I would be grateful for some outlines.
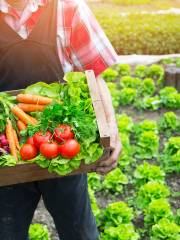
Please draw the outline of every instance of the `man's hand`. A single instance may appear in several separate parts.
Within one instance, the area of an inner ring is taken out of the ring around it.
[[[122,148],[121,143],[119,139],[118,133],[116,139],[115,143],[115,147],[109,158],[102,161],[101,161],[95,169],[92,170],[94,170],[98,173],[104,175],[111,171],[112,170],[117,167],[118,159],[121,153]]]

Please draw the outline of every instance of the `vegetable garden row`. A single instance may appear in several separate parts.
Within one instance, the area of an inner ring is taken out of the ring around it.
[[[90,195],[93,209],[101,235],[101,240],[134,240],[138,239],[147,240],[180,240],[180,166],[180,93],[174,88],[170,86],[164,86],[164,70],[163,65],[137,66],[134,70],[128,65],[122,63],[106,70],[102,75],[106,80],[113,98],[113,103],[116,110],[118,126],[123,146],[123,152],[119,159],[117,168],[105,176],[100,176],[95,173],[90,173],[88,178]],[[164,64],[170,62],[165,59]],[[177,65],[179,61],[177,58]]]

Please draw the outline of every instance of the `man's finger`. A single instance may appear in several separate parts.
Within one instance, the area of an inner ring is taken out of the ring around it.
[[[117,162],[114,162],[111,166],[105,167],[98,167],[96,170],[97,173],[104,175],[111,171],[112,170],[117,167]]]

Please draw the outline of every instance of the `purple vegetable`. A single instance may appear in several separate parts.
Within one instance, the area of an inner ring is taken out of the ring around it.
[[[6,140],[6,138],[5,134],[1,134],[0,137],[0,141],[5,140]]]
[[[7,139],[3,139],[2,141],[1,139],[1,145],[3,146],[7,146],[8,144],[8,140]]]
[[[3,148],[6,152],[7,153],[11,152],[10,151],[9,147],[8,146],[4,146]]]

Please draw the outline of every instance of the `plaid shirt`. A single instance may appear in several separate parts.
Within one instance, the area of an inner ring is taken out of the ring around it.
[[[118,61],[118,58],[112,46],[87,5],[83,0],[58,0],[57,34],[57,43],[58,53],[64,72],[75,71],[85,71],[83,70],[93,69],[96,75],[98,75],[108,67],[112,65]],[[25,39],[27,38],[29,33],[30,33],[44,8],[42,7],[46,4],[47,0],[33,0],[28,3],[23,12],[19,13],[4,0],[0,0],[0,14],[2,14],[7,24],[18,34]]]

